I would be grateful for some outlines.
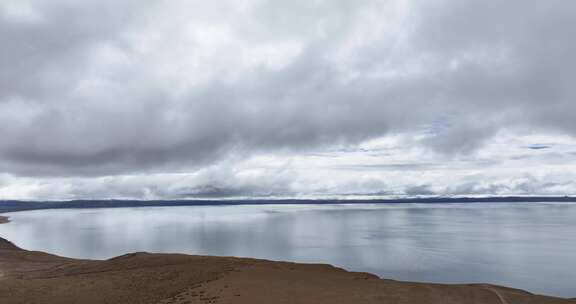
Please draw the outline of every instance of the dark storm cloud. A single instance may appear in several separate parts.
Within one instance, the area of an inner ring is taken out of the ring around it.
[[[298,149],[356,143],[392,132],[409,132],[441,121],[445,126],[421,142],[445,153],[470,153],[502,128],[529,124],[573,134],[576,130],[572,112],[576,111],[576,92],[572,84],[576,72],[576,40],[574,36],[576,3],[568,1],[426,1],[339,1],[261,1],[257,2],[217,1],[210,3],[191,1],[166,1],[154,6],[137,1],[5,1],[0,7],[0,171],[22,175],[102,175],[160,170],[174,171],[200,167],[231,154]]]

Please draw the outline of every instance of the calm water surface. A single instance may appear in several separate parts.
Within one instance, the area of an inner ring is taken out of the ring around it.
[[[567,297],[576,297],[576,204],[563,203],[553,204],[505,204],[484,203],[480,204],[403,204],[381,205],[305,205],[218,206],[48,210],[21,212],[9,214],[13,222],[0,226],[0,235],[27,249],[45,251],[66,256],[82,258],[108,258],[133,251],[174,252],[208,255],[255,257],[277,260],[329,263],[351,270],[372,272],[386,278],[402,280],[459,283],[487,282],[525,289],[532,292]]]

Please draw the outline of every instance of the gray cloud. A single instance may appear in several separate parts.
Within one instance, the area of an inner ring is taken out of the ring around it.
[[[525,148],[533,150],[538,150],[551,149],[552,147],[553,146],[542,144],[531,144],[533,145],[529,145]]]
[[[342,170],[359,171],[366,171],[370,170],[383,171],[422,171],[442,169],[442,165],[437,163],[400,163],[398,164],[367,164],[349,165],[335,166],[334,169]]]
[[[456,0],[418,1],[321,1],[259,2],[215,1],[168,1],[153,5],[135,1],[82,1],[31,1],[9,1],[0,5],[0,165],[1,172],[26,176],[103,176],[123,173],[172,172],[195,170],[230,156],[275,151],[287,151],[357,143],[391,133],[417,131],[440,120],[447,125],[418,142],[448,155],[473,152],[503,128],[528,125],[574,134],[575,89],[571,83],[576,69],[576,40],[574,36],[576,3],[557,0],[543,2],[509,1],[478,1],[464,3]]]
[[[430,185],[418,185],[416,186],[412,186],[408,187],[404,190],[406,195],[411,196],[425,196],[440,195],[434,191]]]

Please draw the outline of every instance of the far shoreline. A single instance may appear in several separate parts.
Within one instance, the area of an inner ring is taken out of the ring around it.
[[[128,199],[88,200],[46,201],[0,200],[0,214],[5,213],[23,211],[55,209],[84,209],[105,208],[160,207],[199,206],[226,206],[249,205],[319,205],[344,204],[348,205],[367,204],[433,204],[492,203],[576,203],[576,196],[492,196],[488,197],[415,197],[393,198],[355,199],[260,199],[235,199],[227,200],[209,199],[161,200],[132,200]]]

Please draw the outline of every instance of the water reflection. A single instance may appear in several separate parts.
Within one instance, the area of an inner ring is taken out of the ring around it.
[[[0,226],[0,236],[11,239],[24,248],[81,258],[107,258],[134,251],[177,252],[205,255],[240,256],[294,261],[331,263],[351,270],[372,272],[387,278],[406,280],[444,282],[488,282],[522,288],[534,292],[575,298],[576,266],[576,204],[404,204],[400,205],[238,206],[215,206],[31,211],[9,214],[14,222]]]

